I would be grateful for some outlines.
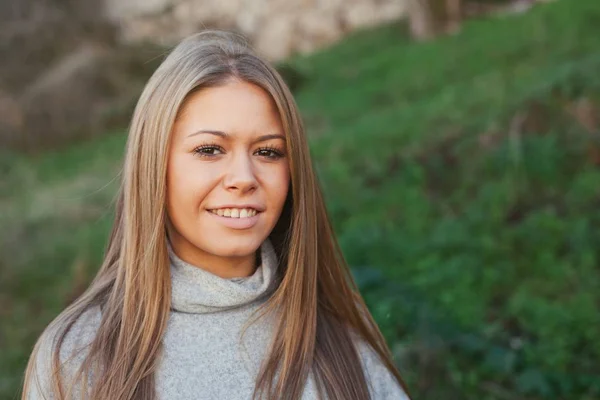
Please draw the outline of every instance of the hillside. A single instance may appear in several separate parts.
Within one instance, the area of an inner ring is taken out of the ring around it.
[[[595,0],[562,1],[536,7],[526,15],[469,22],[458,35],[422,44],[411,43],[404,37],[404,28],[395,24],[355,34],[327,51],[289,60],[286,65],[303,76],[295,95],[307,124],[312,152],[341,245],[373,313],[392,347],[416,399],[594,399],[600,397],[600,216],[600,3]],[[42,329],[91,279],[100,259],[111,220],[111,201],[115,192],[125,137],[118,131],[100,139],[33,156],[0,154],[0,276],[0,398],[15,397],[30,348]]]

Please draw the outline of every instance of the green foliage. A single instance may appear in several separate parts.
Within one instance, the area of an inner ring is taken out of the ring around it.
[[[357,266],[356,277],[386,337],[398,351],[398,362],[417,398],[481,398],[590,399],[600,397],[600,347],[595,339],[600,336],[600,275],[598,269],[600,254],[600,171],[595,153],[599,148],[598,125],[594,133],[587,131],[581,117],[571,110],[584,98],[599,110],[600,78],[599,4],[592,1],[558,3],[538,8],[519,18],[472,22],[458,35],[419,46],[398,41],[399,29],[395,24],[369,33],[369,42],[352,49],[350,40],[319,55],[295,61],[310,78],[297,96],[313,137],[312,149],[340,241],[350,264]]]
[[[0,399],[17,398],[26,361],[34,343],[44,327],[81,292],[97,270],[111,222],[111,202],[115,192],[120,158],[123,152],[124,138],[122,134],[114,134],[86,143],[79,144],[60,152],[50,152],[28,157],[12,154],[0,180],[9,189],[0,191],[0,276]]]
[[[284,68],[296,83],[296,96],[305,119],[315,163],[343,251],[416,399],[600,399],[600,262],[600,142],[597,116],[600,109],[600,3],[595,0],[563,1],[536,7],[524,16],[468,22],[460,34],[424,44],[410,44],[397,24],[355,34],[323,53],[288,60]],[[38,333],[90,279],[98,265],[110,223],[110,207],[124,142],[122,135],[113,135],[35,158],[14,156],[0,162],[0,223],[4,228],[0,234],[0,303],[6,305],[0,315],[0,398],[16,395],[26,358]]]

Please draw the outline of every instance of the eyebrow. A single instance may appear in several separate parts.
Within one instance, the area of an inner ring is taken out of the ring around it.
[[[230,139],[231,135],[222,131],[214,130],[204,129],[192,133],[187,136],[188,138],[200,134],[209,134],[217,136],[226,139]],[[285,141],[286,137],[281,134],[269,134],[263,135],[257,138],[252,142],[256,143],[272,139],[281,139]]]

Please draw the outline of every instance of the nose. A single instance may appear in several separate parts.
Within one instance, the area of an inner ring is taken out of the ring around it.
[[[223,181],[226,189],[239,191],[243,193],[256,189],[257,185],[257,181],[254,169],[250,158],[246,155],[241,155],[233,157],[226,173]]]

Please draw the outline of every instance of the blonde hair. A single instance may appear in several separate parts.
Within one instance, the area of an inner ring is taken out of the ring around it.
[[[190,94],[203,88],[221,85],[232,77],[255,84],[270,94],[277,108],[286,134],[291,186],[281,217],[270,236],[280,261],[280,283],[262,311],[277,310],[273,343],[256,381],[255,398],[264,395],[271,399],[299,399],[311,370],[320,394],[330,399],[369,399],[369,391],[355,339],[356,335],[373,349],[402,386],[402,381],[392,362],[388,347],[359,293],[336,241],[312,164],[301,119],[292,95],[277,71],[255,54],[241,36],[221,31],[205,31],[183,40],[166,58],[147,83],[136,106],[129,131],[123,175],[116,207],[115,220],[101,268],[88,289],[52,322],[51,327],[61,327],[52,354],[51,386],[57,399],[73,398],[74,386],[89,387],[88,396],[93,399],[155,399],[155,372],[170,309],[171,291],[167,248],[166,175],[169,140],[178,112]],[[59,352],[67,334],[79,317],[92,306],[101,306],[101,321],[82,363],[65,390],[60,371]],[[27,367],[23,397],[27,396],[35,370],[34,361],[40,348],[39,340]]]

